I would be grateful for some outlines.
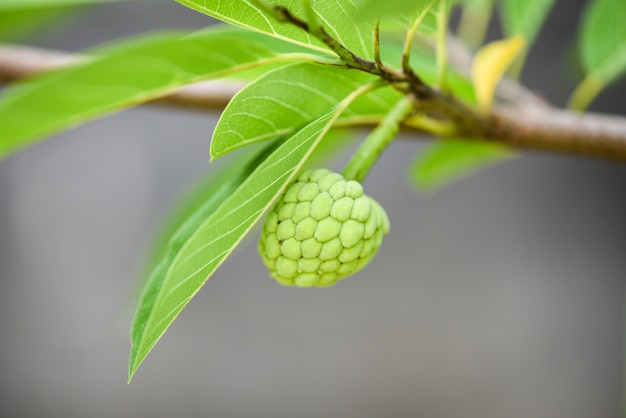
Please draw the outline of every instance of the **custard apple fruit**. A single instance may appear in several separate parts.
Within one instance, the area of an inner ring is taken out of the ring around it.
[[[362,186],[358,182],[345,180],[342,176],[327,169],[312,169],[303,172],[287,189],[268,215],[261,234],[259,252],[271,275],[279,283],[287,286],[310,287],[327,287],[360,270],[372,260],[389,228],[389,221],[385,210],[372,198],[364,194]]]

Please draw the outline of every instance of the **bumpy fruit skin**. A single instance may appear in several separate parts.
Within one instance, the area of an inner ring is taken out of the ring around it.
[[[327,169],[311,169],[303,172],[288,188],[268,215],[262,231],[259,243],[259,252],[271,275],[279,283],[287,286],[310,287],[327,287],[360,270],[372,260],[381,244],[383,237],[389,230],[389,222],[386,212],[374,199],[364,194],[362,186],[357,181],[346,181],[342,176]]]

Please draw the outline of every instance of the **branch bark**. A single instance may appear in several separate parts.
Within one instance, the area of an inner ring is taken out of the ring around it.
[[[501,108],[494,112],[491,118],[488,137],[495,141],[499,141],[520,149],[550,151],[588,156],[601,157],[626,162],[626,118],[601,114],[589,113],[581,114],[556,108],[548,109],[528,107],[520,109]]]
[[[491,115],[484,116],[484,132],[489,140],[506,144],[519,149],[546,151],[606,158],[626,162],[626,117],[589,113],[580,114],[543,105],[534,100],[528,100],[529,95],[520,104],[496,108]],[[21,46],[1,46],[0,51],[0,82],[9,83],[28,77],[41,72],[77,63],[86,58],[62,52]],[[222,110],[242,85],[238,83],[220,80],[216,81],[196,83],[184,87],[165,97],[155,100],[153,103],[204,110]],[[517,85],[514,89],[522,88]]]

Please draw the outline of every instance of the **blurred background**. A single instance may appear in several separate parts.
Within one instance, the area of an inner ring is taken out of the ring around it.
[[[160,222],[173,202],[207,172],[209,139],[218,115],[151,107],[122,112],[57,136],[0,163],[0,416],[5,417],[356,417],[453,417],[474,418],[589,417],[620,417],[626,264],[626,166],[605,161],[530,152],[427,195],[414,192],[407,180],[407,165],[424,144],[407,138],[399,140],[384,154],[365,184],[366,190],[386,207],[393,228],[376,259],[365,271],[333,288],[321,290],[286,289],[271,281],[256,253],[256,235],[222,267],[182,313],[139,370],[131,386],[126,385],[130,325],[141,267]],[[71,51],[136,33],[163,28],[202,28],[212,20],[170,1],[107,4],[94,7],[32,40],[30,44]],[[560,0],[556,6],[528,60],[523,79],[533,90],[562,106],[581,75],[574,53],[575,31],[584,1]],[[591,110],[626,115],[624,81],[603,93]]]

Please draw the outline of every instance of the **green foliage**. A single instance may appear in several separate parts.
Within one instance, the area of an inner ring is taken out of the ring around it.
[[[141,297],[133,326],[129,379],[180,312],[256,224],[320,147],[319,154],[336,154],[345,141],[326,135],[334,126],[377,125],[343,171],[346,179],[362,179],[402,126],[416,129],[444,138],[419,155],[411,169],[412,180],[422,189],[434,189],[486,166],[513,156],[509,150],[494,143],[449,139],[460,137],[459,111],[488,115],[493,91],[504,69],[493,67],[504,58],[487,60],[475,77],[475,86],[449,59],[448,20],[454,0],[256,0],[234,1],[212,0],[176,0],[186,6],[239,28],[219,28],[190,35],[182,32],[145,35],[87,52],[87,59],[70,68],[50,73],[5,89],[0,98],[0,159],[52,134],[124,108],[160,98],[189,83],[221,77],[236,77],[249,82],[232,100],[223,113],[211,139],[211,158],[219,158],[239,149],[185,207],[169,227],[171,237],[155,249],[155,259]],[[626,13],[624,0],[592,0],[583,21],[580,49],[587,76],[574,101],[582,107],[605,85],[626,71],[626,29],[621,20]],[[0,39],[15,39],[67,7],[115,0],[0,0]],[[555,0],[503,0],[498,2],[506,36],[522,35],[531,43],[539,32]],[[463,0],[460,34],[467,36],[473,50],[480,47],[493,9],[494,0]],[[375,43],[374,22],[381,17],[381,45]],[[447,114],[440,103],[457,105]],[[481,107],[477,107],[476,85],[481,93]],[[300,285],[322,283],[309,277]],[[433,94],[442,100],[430,108]],[[469,33],[476,23],[478,35]]]
[[[174,206],[162,221],[158,232],[153,239],[144,277],[137,287],[143,291],[151,275],[156,275],[159,263],[168,264],[162,261],[167,258],[170,264],[173,257],[180,249],[181,245],[199,225],[215,208],[219,203],[233,192],[250,173],[275,146],[273,141],[270,145],[264,144],[265,149],[252,159],[250,149],[255,147],[251,146],[240,152],[221,159],[219,163],[212,164],[210,170],[190,187],[186,188],[178,199],[174,202]],[[304,164],[303,169],[327,165],[331,159],[344,151],[358,138],[354,131],[340,128],[331,128],[322,138]]]
[[[500,0],[501,18],[507,38],[517,35],[521,35],[525,37],[529,45],[534,41],[553,5],[555,0]]]
[[[585,70],[589,74],[595,74],[605,85],[610,83],[626,72],[626,0],[594,0],[589,3],[583,17],[579,48]]]
[[[265,33],[271,36],[291,42],[325,53],[330,53],[328,47],[301,29],[288,23],[279,21],[260,7],[261,2],[252,0],[237,2],[217,0],[176,0],[181,4],[230,24],[254,31]],[[352,20],[357,8],[353,3],[340,0],[317,0],[314,6],[317,16],[328,32],[354,53],[368,59],[373,59],[373,52],[371,38],[371,27],[364,23],[357,24]],[[270,3],[288,7],[292,13],[303,20],[306,16],[302,1],[279,0]]]
[[[410,61],[412,67],[418,69],[420,77],[430,85],[437,83],[437,63],[431,49],[423,45],[419,44],[413,46]],[[456,68],[451,68],[447,76],[449,90],[458,98],[472,104],[476,103],[474,87],[468,77],[462,74]],[[397,41],[392,40],[384,44],[384,48],[381,54],[383,62],[392,67],[400,67],[402,52],[402,46]],[[437,16],[431,13],[430,16],[435,21]],[[424,27],[422,22],[420,28]],[[425,29],[429,33],[429,29]]]
[[[387,0],[383,1],[377,0],[362,0],[357,17],[358,19],[367,20],[372,20],[378,18],[383,18],[389,16],[407,16],[420,11],[430,4],[438,3],[441,0]]]
[[[216,158],[247,145],[287,134],[311,120],[326,112],[351,92],[375,79],[373,76],[352,70],[302,63],[279,68],[269,72],[240,91],[225,109],[213,134],[211,145],[211,157]],[[356,101],[343,113],[343,117],[351,119],[382,116],[400,95],[394,90],[388,88],[374,91]]]
[[[256,160],[251,166],[257,166],[232,192],[234,184],[217,197],[208,196],[207,210],[198,215],[198,221],[208,215],[201,223],[193,219],[193,231],[184,230],[172,245],[172,251],[155,272],[155,276],[150,280],[140,303],[132,330],[132,345],[129,369],[129,380],[146,356],[179,313],[255,224],[296,174],[338,115],[338,109],[334,109],[313,121],[287,139],[259,164]]]
[[[249,67],[261,65],[275,59],[277,55],[261,44],[229,32],[208,31],[185,37],[180,33],[144,36],[127,46],[110,47],[110,55],[42,77],[4,92],[0,102],[0,118],[3,122],[0,126],[0,158],[20,149],[45,136],[119,109],[144,102],[167,94],[182,85],[192,82],[226,75]]]
[[[410,177],[415,186],[421,190],[433,190],[474,172],[478,169],[509,158],[513,155],[509,149],[498,144],[480,142],[464,140],[456,140],[448,139],[432,145],[413,162],[410,172]]]
[[[57,7],[72,6],[77,6],[109,2],[118,1],[123,1],[121,0],[2,0],[0,3],[0,12],[24,10],[31,10]]]
[[[606,86],[617,79],[626,72],[626,27],[623,23],[623,17],[626,12],[626,3],[620,0],[592,0],[588,5],[583,16],[578,47],[586,76],[572,94],[568,106],[573,109],[584,110]]]
[[[58,7],[54,8],[20,9],[3,12],[0,12],[0,42],[7,41],[21,41],[34,35],[41,36],[42,28],[49,31],[52,26],[57,23],[62,22],[76,15],[79,10],[75,8]]]
[[[194,196],[190,203],[179,209],[181,213],[177,213],[171,217],[168,229],[174,231],[164,244],[157,243],[154,261],[151,266],[152,271],[144,285],[142,294],[131,333],[133,344],[130,363],[130,376],[142,360],[136,356],[140,355],[139,344],[143,342],[143,338],[147,323],[151,316],[155,315],[154,304],[166,277],[169,268],[185,244],[195,233],[198,229],[219,207],[227,197],[231,196],[274,147],[271,145],[252,158],[247,155],[239,156],[230,164],[226,166],[211,176],[211,182],[204,185]]]

